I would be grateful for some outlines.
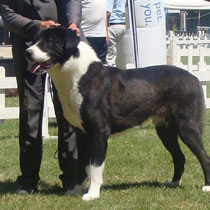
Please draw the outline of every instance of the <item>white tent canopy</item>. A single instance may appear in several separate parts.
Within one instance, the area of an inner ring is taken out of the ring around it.
[[[171,9],[188,10],[206,10],[210,9],[210,2],[203,0],[163,0],[164,6],[166,8]]]

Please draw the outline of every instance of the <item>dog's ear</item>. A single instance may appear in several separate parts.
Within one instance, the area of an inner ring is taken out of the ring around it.
[[[65,35],[65,46],[64,53],[68,54],[69,55],[74,55],[74,53],[76,53],[78,49],[77,48],[78,45],[80,41],[80,37],[78,36],[77,35],[75,30],[67,29],[66,28]]]

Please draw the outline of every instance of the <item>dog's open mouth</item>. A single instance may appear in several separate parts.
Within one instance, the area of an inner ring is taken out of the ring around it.
[[[44,62],[40,62],[34,63],[30,71],[33,73],[40,74],[42,74],[46,72],[46,70],[52,67],[57,63],[55,58],[50,58],[50,59]]]

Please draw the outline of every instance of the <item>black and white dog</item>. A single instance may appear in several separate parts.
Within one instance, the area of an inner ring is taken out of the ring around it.
[[[184,142],[195,155],[201,164],[204,173],[205,181],[205,186],[201,189],[204,191],[210,191],[210,159],[203,145],[202,138],[203,123],[205,107],[202,89],[198,79],[183,69],[171,66],[154,66],[140,69],[124,70],[104,66],[100,61],[91,47],[87,44],[81,41],[74,31],[68,30],[61,28],[49,28],[41,32],[36,43],[26,50],[26,56],[28,60],[35,63],[32,72],[41,73],[47,71],[50,75],[57,89],[64,112],[66,118],[75,128],[79,128],[83,133],[91,139],[90,160],[86,160],[90,165],[90,186],[88,192],[83,195],[83,200],[92,200],[99,197],[102,178],[109,135],[121,132],[125,130],[141,124],[147,119],[152,117],[158,135],[166,148],[172,156],[174,164],[174,173],[172,181],[167,183],[168,186],[180,186],[185,163],[185,157],[182,152],[178,142],[178,136]]]

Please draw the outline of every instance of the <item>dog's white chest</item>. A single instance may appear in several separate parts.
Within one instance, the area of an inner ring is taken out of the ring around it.
[[[80,114],[80,108],[83,100],[81,94],[79,94],[79,92],[77,88],[74,88],[68,93],[69,97],[67,97],[61,93],[59,96],[61,103],[63,108],[64,116],[73,126],[81,129],[84,131],[83,127],[82,126],[82,122]]]
[[[54,69],[52,72],[49,72],[55,84],[59,97],[63,110],[64,116],[70,123],[72,125],[75,127],[79,128],[84,131],[84,130],[82,126],[82,121],[80,113],[80,108],[83,101],[83,97],[82,96],[79,92],[78,86],[78,82],[80,78],[74,77],[72,77],[71,72]]]

